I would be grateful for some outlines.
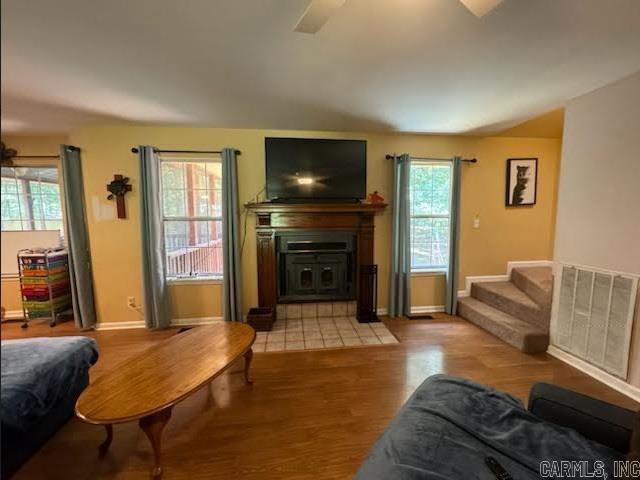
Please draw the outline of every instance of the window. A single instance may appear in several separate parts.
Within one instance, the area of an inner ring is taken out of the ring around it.
[[[437,270],[443,270],[447,268],[449,255],[451,184],[452,165],[441,162],[412,162],[410,172],[410,213],[411,235],[411,263],[412,271]]]
[[[166,158],[161,161],[162,202],[167,273],[169,279],[205,277],[222,277],[222,271],[221,163],[215,159],[199,160]]]
[[[1,167],[1,231],[60,230],[62,235],[63,226],[61,201],[58,180],[58,171],[56,167],[14,167]]]

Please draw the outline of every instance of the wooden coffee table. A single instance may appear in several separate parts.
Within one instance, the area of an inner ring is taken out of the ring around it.
[[[228,368],[239,356],[244,356],[244,376],[247,384],[253,384],[248,373],[253,354],[251,347],[255,339],[255,331],[247,324],[226,322],[217,324],[198,327],[176,335],[152,347],[120,365],[113,371],[98,378],[88,386],[78,399],[75,410],[78,417],[88,423],[105,425],[108,438],[98,447],[101,454],[105,454],[113,438],[112,424],[137,420],[149,439],[154,453],[154,465],[151,471],[152,478],[158,479],[162,476],[161,455],[161,436],[164,428],[171,416],[173,406],[210,382]]]

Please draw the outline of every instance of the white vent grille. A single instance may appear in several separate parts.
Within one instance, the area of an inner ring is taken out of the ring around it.
[[[570,265],[561,265],[555,290],[552,318],[551,340],[554,345],[612,374],[626,379],[635,301],[639,279],[635,276]]]

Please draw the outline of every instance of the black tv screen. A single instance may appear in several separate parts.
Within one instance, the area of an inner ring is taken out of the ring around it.
[[[366,195],[366,141],[354,140],[309,139],[293,138],[274,138],[266,137],[265,142],[267,199],[274,201],[299,200],[346,200],[363,199]]]

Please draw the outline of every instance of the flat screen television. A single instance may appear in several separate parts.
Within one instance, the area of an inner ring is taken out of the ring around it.
[[[353,201],[365,198],[366,194],[366,141],[356,140],[311,139],[293,138],[278,138],[266,137],[265,142],[266,174],[266,194],[268,200],[285,202],[324,201]]]

